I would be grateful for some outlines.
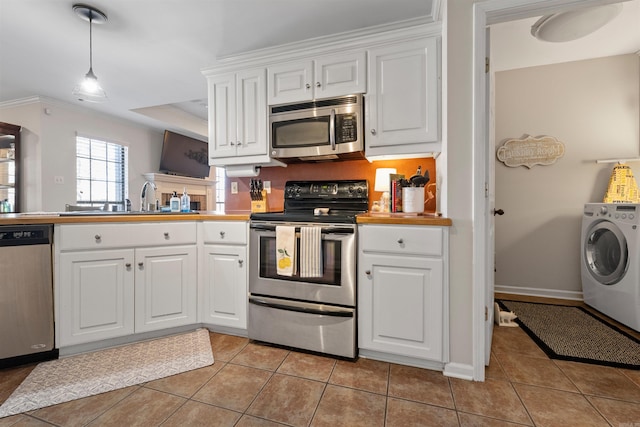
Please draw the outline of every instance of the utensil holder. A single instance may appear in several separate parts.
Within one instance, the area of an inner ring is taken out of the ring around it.
[[[404,213],[420,213],[424,212],[425,194],[425,187],[404,187],[402,190],[402,209]]]
[[[251,212],[257,213],[268,212],[268,201],[267,194],[266,190],[262,190],[261,194],[262,198],[261,200],[251,200]]]

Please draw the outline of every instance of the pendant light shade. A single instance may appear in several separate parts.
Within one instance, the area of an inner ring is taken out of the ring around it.
[[[89,22],[90,65],[89,70],[84,77],[73,90],[73,94],[79,101],[102,102],[107,99],[106,93],[99,83],[96,76],[93,71],[92,64],[92,24],[95,23],[101,24],[107,21],[107,16],[102,12],[90,6],[82,4],[77,4],[73,5],[74,12],[81,18]]]
[[[609,4],[607,5],[584,8],[547,15],[540,18],[531,28],[531,34],[539,40],[550,42],[566,42],[575,40],[590,34],[597,30],[605,25],[618,15],[622,9],[622,4]]]

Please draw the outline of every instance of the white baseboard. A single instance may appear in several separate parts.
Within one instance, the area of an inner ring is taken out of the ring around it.
[[[562,299],[570,300],[583,301],[583,293],[580,291],[568,291],[548,289],[514,286],[496,285],[494,288],[494,292],[513,294],[518,295],[542,297]]]
[[[411,357],[404,356],[370,350],[359,349],[359,356],[363,358],[404,365],[428,369],[439,371],[443,371],[443,363],[441,362],[433,361]]]
[[[450,377],[467,380],[474,380],[474,370],[472,365],[471,365],[452,362],[445,364],[443,375]]]

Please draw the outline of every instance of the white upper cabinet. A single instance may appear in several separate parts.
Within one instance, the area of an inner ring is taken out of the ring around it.
[[[440,151],[440,86],[438,44],[437,36],[413,41],[399,42],[368,50],[368,86],[365,108],[365,152],[367,157],[384,156],[421,155]]]
[[[353,53],[327,55],[308,60],[273,65],[268,68],[268,104],[273,105],[334,97],[358,93],[364,93],[366,89],[366,53],[362,51]]]
[[[267,114],[265,68],[260,68],[208,77],[209,93],[209,149],[210,165],[227,165],[228,161],[217,161],[224,158],[263,155],[267,155]]]

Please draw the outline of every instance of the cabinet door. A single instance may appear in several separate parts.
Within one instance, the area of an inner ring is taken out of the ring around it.
[[[246,261],[247,255],[247,247],[242,246],[204,245],[203,264],[203,293],[204,300],[203,314],[200,319],[203,323],[244,329],[247,329],[247,287],[248,277]]]
[[[441,259],[431,258],[385,256],[364,254],[360,257],[358,293],[359,325],[359,348],[440,361],[442,357],[443,321],[442,317],[443,291],[443,264]]]
[[[127,335],[134,333],[134,273],[133,268],[134,252],[131,248],[127,250],[116,250],[69,252],[60,255],[59,292],[59,312],[57,318],[60,323],[59,327],[58,346],[62,347]]]
[[[267,131],[266,72],[264,68],[238,73],[236,77],[237,89],[236,97],[237,105],[237,156],[259,155],[266,154],[268,150]]]
[[[406,146],[439,140],[438,86],[439,88],[437,41],[435,37],[406,43],[396,44],[369,50],[369,75],[366,107],[367,155],[371,149],[371,154],[400,154],[413,152],[417,149]],[[391,147],[383,152],[379,147]],[[401,146],[405,147],[393,150]]]
[[[143,332],[196,323],[197,311],[196,246],[186,246],[164,247],[136,249],[135,260],[135,278],[136,282],[135,293],[135,332]]]
[[[236,91],[235,74],[232,73],[208,78],[209,120],[209,158],[215,158],[232,157],[236,155],[237,138],[236,129]]]
[[[315,98],[326,98],[366,92],[366,56],[365,52],[339,55],[332,55],[318,58],[314,62],[314,82]]]
[[[313,65],[312,61],[302,61],[282,64],[273,66],[268,68],[268,104],[271,105],[303,101],[309,100],[313,99],[313,88],[312,84],[313,80]]]

